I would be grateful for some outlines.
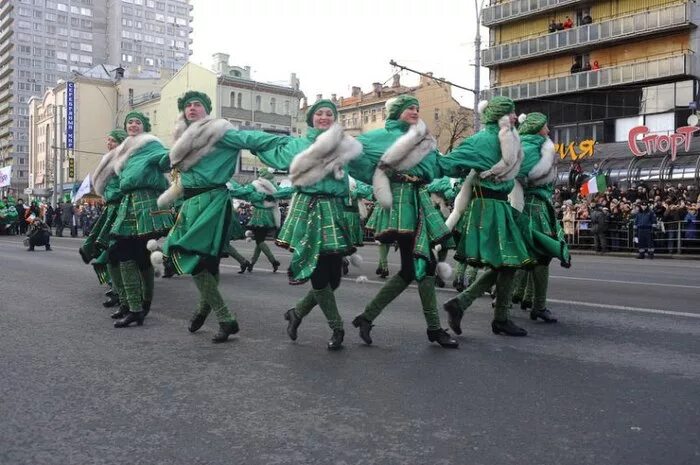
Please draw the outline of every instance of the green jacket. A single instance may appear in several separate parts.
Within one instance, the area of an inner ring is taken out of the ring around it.
[[[554,183],[550,183],[538,186],[529,186],[526,178],[528,174],[540,160],[541,156],[541,149],[546,140],[544,136],[537,134],[529,134],[525,135],[520,135],[524,156],[518,176],[524,178],[523,183],[525,196],[537,196],[543,200],[551,202],[554,191]]]
[[[108,203],[112,203],[119,202],[124,195],[120,189],[120,178],[116,175],[110,177],[106,183],[103,195],[104,200]]]
[[[148,189],[162,192],[168,188],[168,182],[162,173],[169,167],[163,165],[163,160],[168,150],[158,141],[151,141],[138,149],[133,153],[125,163],[119,176],[119,190],[124,194],[141,189]]]

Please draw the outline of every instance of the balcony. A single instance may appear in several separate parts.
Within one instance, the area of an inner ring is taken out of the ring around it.
[[[640,83],[651,81],[683,76],[691,74],[691,55],[684,54],[664,58],[626,64],[568,75],[549,78],[545,77],[537,81],[527,82],[485,90],[482,94],[482,99],[489,99],[495,96],[502,95],[517,101],[605,88],[626,84]]]
[[[6,1],[4,5],[0,8],[0,21],[6,18],[6,17],[13,9],[13,2],[11,1]]]
[[[3,102],[11,98],[13,95],[12,89],[7,89],[3,91],[0,91],[0,102]]]
[[[12,109],[12,103],[13,102],[10,101],[0,104],[0,115],[2,115],[8,111]]]
[[[0,79],[0,91],[2,91],[13,83],[13,80],[11,76],[3,79]]]
[[[516,42],[496,46],[482,51],[482,66],[492,66],[504,63],[512,63],[571,51],[585,47],[596,46],[628,39],[675,30],[692,26],[690,14],[689,4],[681,4],[639,13],[590,24]]]
[[[7,27],[4,29],[0,30],[0,43],[1,43],[7,40],[11,37],[13,33],[13,29],[11,27]]]
[[[482,10],[482,24],[487,27],[512,21],[528,16],[562,8],[568,6],[581,3],[588,3],[584,0],[512,0],[514,1],[505,2],[492,5]]]

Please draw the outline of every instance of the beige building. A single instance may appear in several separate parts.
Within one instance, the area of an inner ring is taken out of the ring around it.
[[[339,121],[350,135],[356,135],[378,128],[384,127],[386,116],[385,104],[388,99],[404,94],[414,95],[420,101],[421,117],[426,123],[430,131],[438,140],[438,148],[444,153],[454,147],[460,140],[473,133],[473,111],[461,106],[452,96],[450,86],[428,77],[421,77],[419,85],[412,87],[402,86],[398,73],[393,79],[391,86],[384,86],[380,83],[373,83],[373,88],[371,92],[363,93],[359,87],[353,87],[351,96],[338,99],[333,94],[332,99],[338,106]]]

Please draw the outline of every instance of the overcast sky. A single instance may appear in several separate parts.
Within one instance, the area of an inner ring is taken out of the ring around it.
[[[466,87],[474,88],[474,68],[475,6],[473,1],[463,0],[193,0],[193,62],[210,67],[212,53],[223,52],[231,54],[230,65],[251,66],[253,80],[287,83],[291,72],[295,72],[301,81],[301,88],[312,102],[318,92],[329,98],[331,92],[348,97],[352,86],[360,86],[365,93],[371,89],[371,82],[390,83],[393,69],[389,64],[390,59],[414,69],[434,74]],[[453,87],[453,95],[465,106],[473,106],[473,94]],[[401,75],[402,83],[412,85],[417,83],[419,77],[404,71]],[[488,85],[488,71],[482,67],[482,89]],[[482,42],[487,43],[487,30],[482,28]]]

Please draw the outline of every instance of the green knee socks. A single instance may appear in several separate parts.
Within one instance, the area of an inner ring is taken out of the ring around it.
[[[375,297],[366,307],[363,313],[363,315],[367,320],[372,321],[381,313],[384,308],[407,288],[410,283],[406,281],[398,273],[388,280]]]
[[[117,294],[120,300],[120,304],[127,304],[127,298],[124,289],[120,269],[119,264],[114,264],[108,263],[107,268],[111,277],[112,284],[112,288]]]
[[[299,318],[303,318],[310,313],[317,303],[317,301],[313,290],[311,290],[295,305],[295,313]]]
[[[329,327],[333,330],[337,329],[342,330],[343,328],[343,322],[338,310],[334,293],[330,286],[328,286],[320,290],[312,290],[311,292],[318,303],[328,322]]]
[[[229,312],[218,289],[218,279],[208,271],[205,270],[193,276],[195,284],[200,294],[200,308],[204,310],[201,304],[207,304],[211,310],[215,313],[219,322],[222,323],[235,321],[235,315]]]
[[[546,303],[548,288],[549,270],[549,266],[543,265],[537,265],[531,273],[532,274],[533,288],[533,310],[544,310],[546,307]]]
[[[131,312],[136,313],[142,311],[143,287],[142,276],[136,261],[132,260],[120,262],[119,268],[127,303]]]
[[[388,269],[388,261],[389,245],[387,244],[383,244],[383,243],[378,246],[379,256],[379,262],[378,264],[379,268],[383,269],[384,270]]]
[[[424,316],[429,330],[441,329],[437,305],[437,301],[435,289],[435,276],[426,276],[424,279],[418,282],[418,290],[422,305]]]
[[[461,310],[465,310],[479,297],[480,297],[491,288],[496,281],[497,273],[493,269],[488,269],[476,278],[476,279],[468,288],[452,299],[457,301]]]
[[[238,265],[242,265],[248,261],[229,243],[228,242],[224,248],[224,252],[226,253],[234,259],[240,264]]]
[[[496,284],[496,298],[494,312],[494,319],[498,321],[504,321],[509,319],[509,312],[512,296],[512,290],[514,282],[513,278],[516,270],[507,268],[497,270]]]
[[[151,302],[153,301],[154,285],[154,281],[155,271],[152,265],[149,264],[147,268],[140,270],[142,282],[142,297],[143,301]]]

